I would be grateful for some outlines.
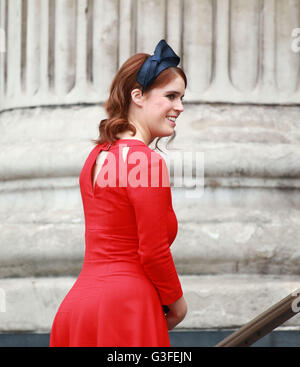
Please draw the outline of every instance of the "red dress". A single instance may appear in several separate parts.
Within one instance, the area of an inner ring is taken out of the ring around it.
[[[95,146],[90,153],[81,171],[79,180],[85,219],[85,254],[82,269],[75,283],[60,305],[53,322],[50,338],[50,346],[107,347],[171,347],[166,320],[162,306],[173,303],[183,295],[180,281],[173,260],[170,247],[177,234],[177,221],[172,205],[171,191],[166,164],[162,157],[141,141],[133,139],[121,139],[111,145],[105,144]],[[97,178],[97,183],[93,190],[92,173],[98,154],[103,150],[109,150],[110,160],[106,159]],[[121,147],[129,147],[127,158],[123,159]],[[163,181],[167,177],[167,184]]]

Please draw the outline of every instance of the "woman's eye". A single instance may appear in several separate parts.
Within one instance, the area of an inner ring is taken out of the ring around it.
[[[175,95],[173,94],[171,94],[166,97],[169,97],[167,98],[174,99]]]
[[[174,100],[176,96],[174,95],[176,94],[174,94],[167,95],[168,98],[172,100]],[[184,102],[184,100],[182,96],[181,98],[181,102]]]

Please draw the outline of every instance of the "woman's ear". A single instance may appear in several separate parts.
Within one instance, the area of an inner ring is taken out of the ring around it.
[[[131,97],[133,102],[140,107],[142,107],[142,106],[144,99],[144,95],[143,97],[142,92],[141,90],[136,88],[137,89],[132,90],[131,93]]]

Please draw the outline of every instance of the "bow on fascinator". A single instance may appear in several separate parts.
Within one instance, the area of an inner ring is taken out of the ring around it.
[[[161,72],[167,68],[177,66],[180,61],[180,57],[177,56],[173,50],[167,43],[165,40],[161,40],[156,47],[153,55],[147,58],[147,59],[142,66],[139,72],[137,77],[137,81],[141,84],[143,88],[142,93],[144,93],[144,90],[151,84],[152,84],[155,79]]]

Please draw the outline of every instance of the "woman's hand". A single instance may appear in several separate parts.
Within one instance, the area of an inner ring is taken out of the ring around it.
[[[174,304],[166,305],[169,307],[169,311],[166,315],[167,324],[168,326],[168,330],[171,330],[177,325],[185,318],[187,311],[187,304],[183,296],[173,303]]]

